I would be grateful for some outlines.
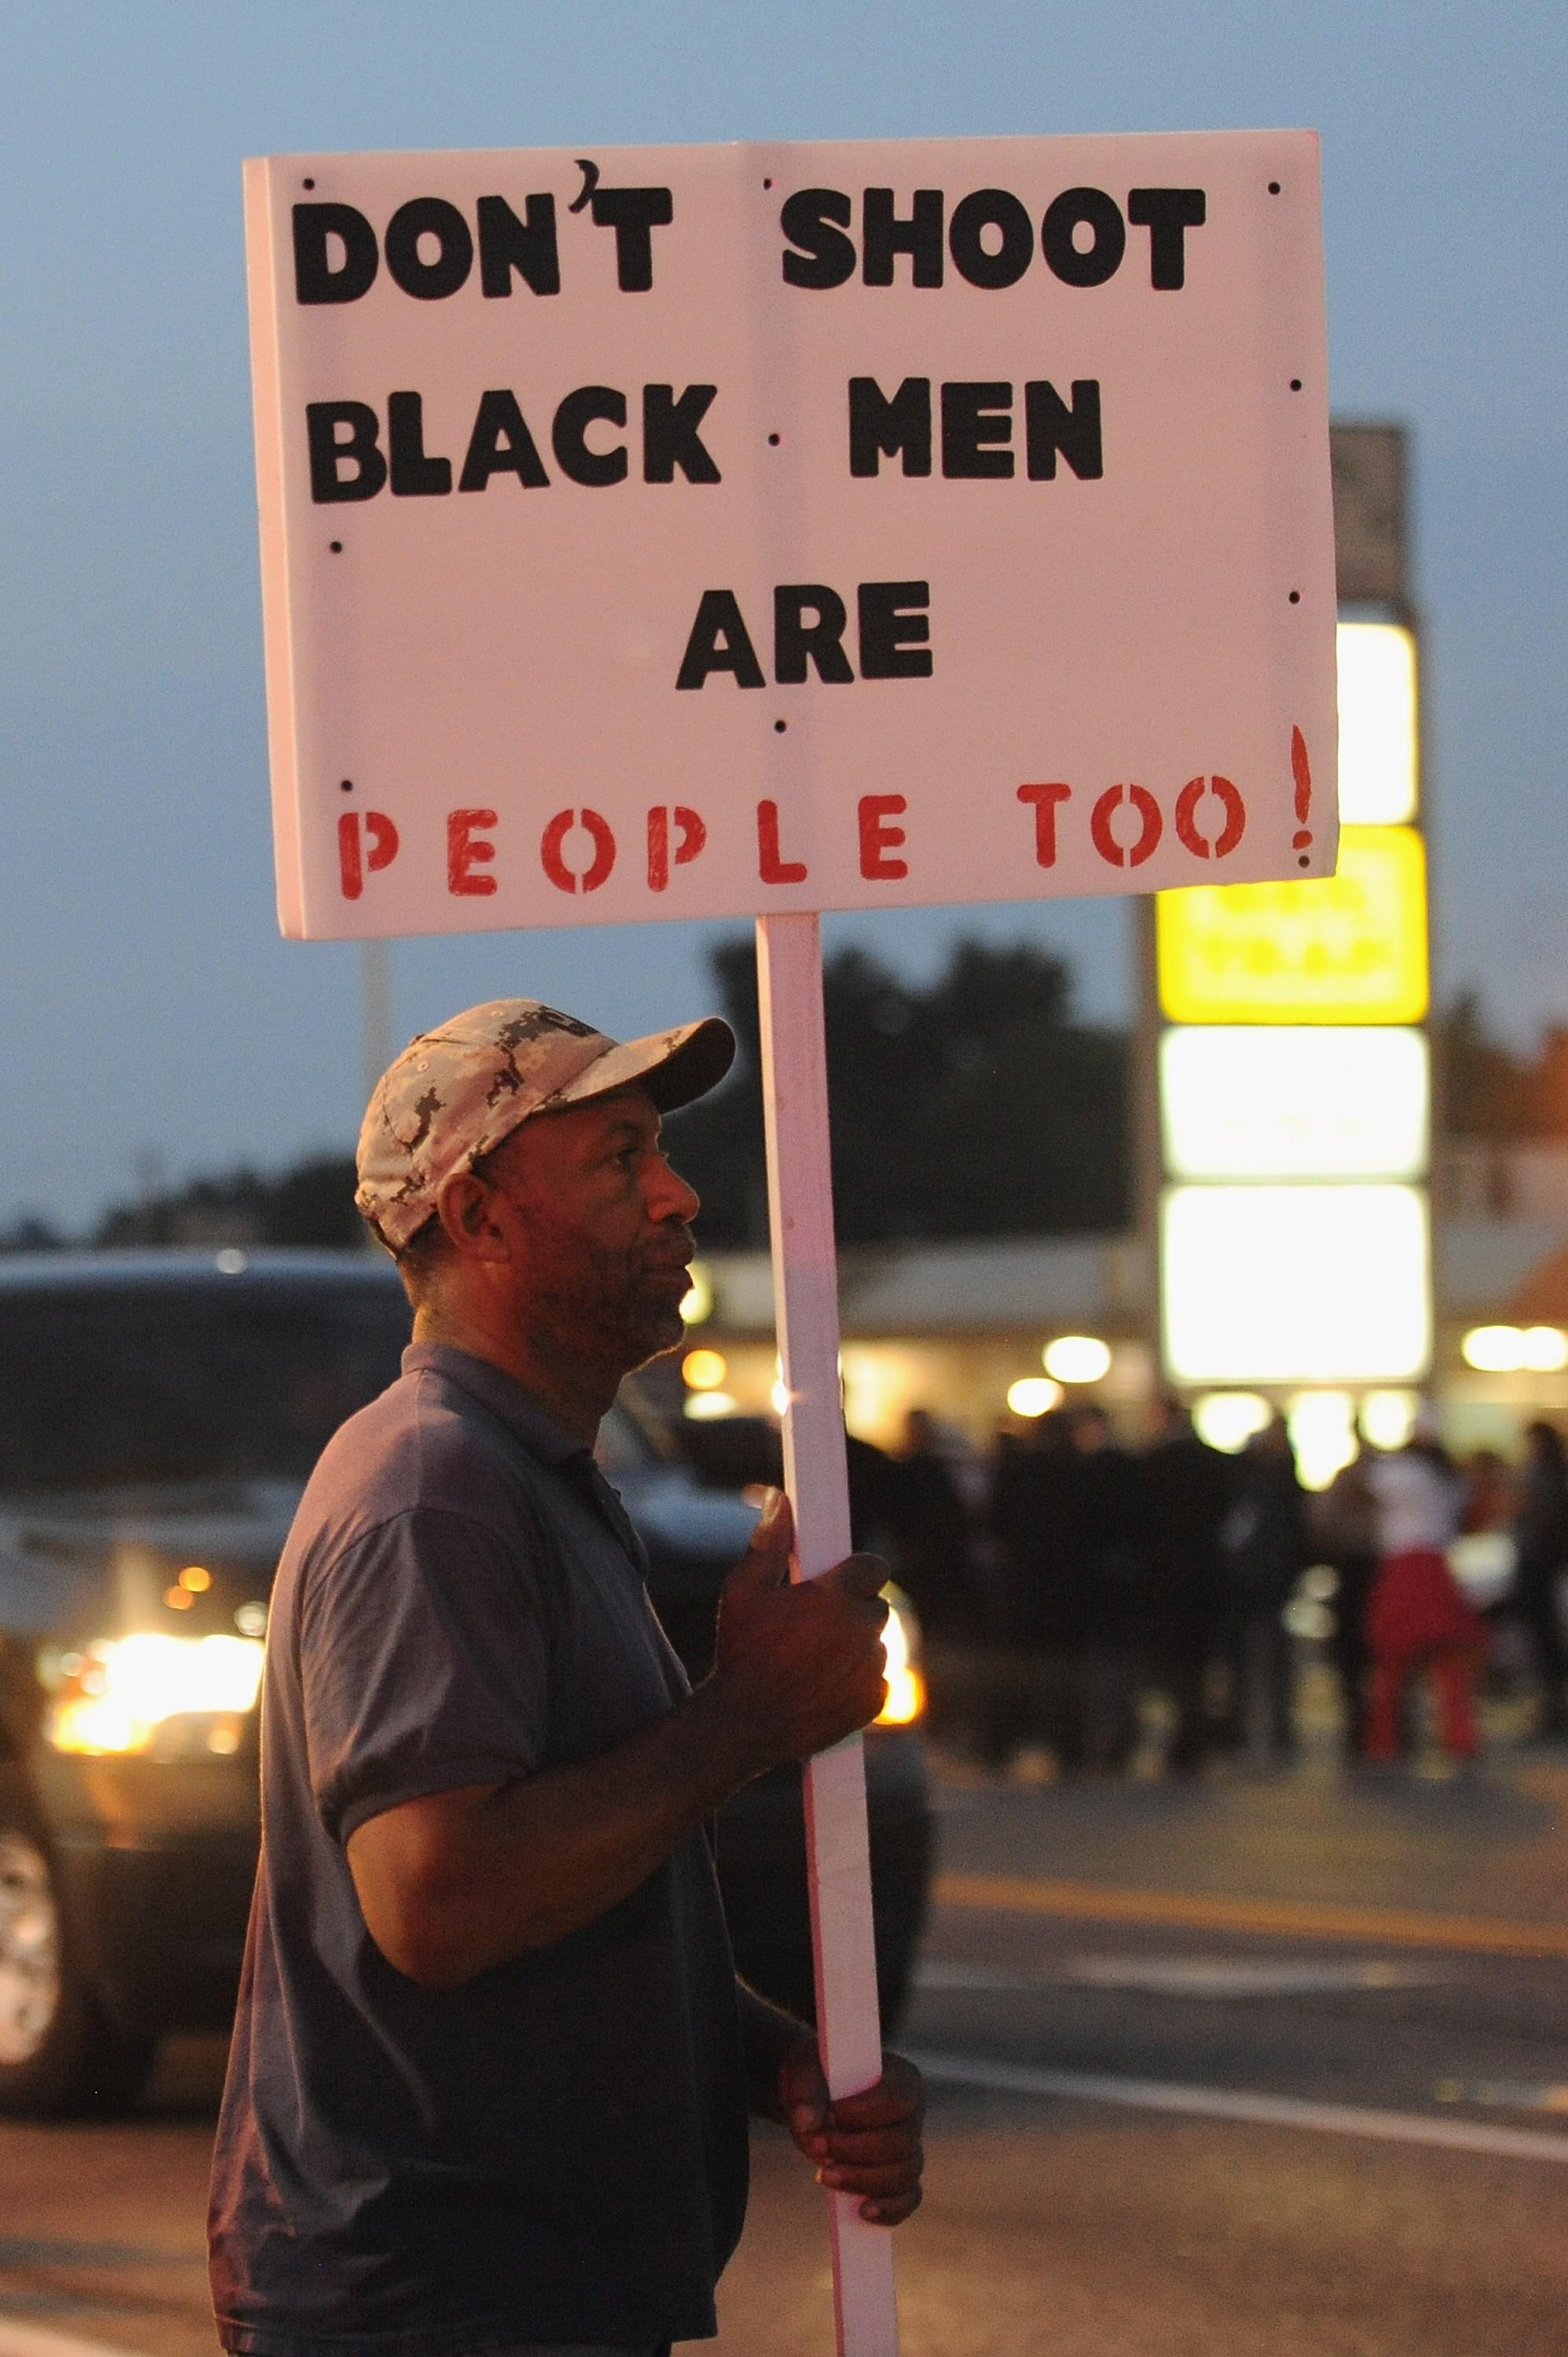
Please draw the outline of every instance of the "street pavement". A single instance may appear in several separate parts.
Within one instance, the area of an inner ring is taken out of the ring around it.
[[[897,2238],[908,2357],[1557,2357],[1568,2337],[1568,1757],[1514,1748],[1470,1775],[1342,1775],[1325,1749],[1283,1775],[1232,1768],[1187,1783],[997,1784],[946,1762],[939,1784],[942,1866],[919,1987],[898,2038],[933,2068],[927,2206]],[[150,2357],[213,2357],[199,2253],[205,2166],[222,2055],[215,2040],[173,2047],[139,2118],[113,2126],[0,2127],[0,2357],[42,2357],[6,2340],[6,2319]],[[755,2138],[756,2191],[746,2244],[725,2280],[715,2357],[804,2357],[833,2348],[822,2198],[785,2137],[765,2129]]]

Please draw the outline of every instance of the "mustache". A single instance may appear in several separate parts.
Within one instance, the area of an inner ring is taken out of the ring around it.
[[[644,1269],[671,1274],[688,1268],[695,1252],[695,1241],[691,1230],[682,1223],[659,1231],[659,1244],[648,1246],[641,1256]]]

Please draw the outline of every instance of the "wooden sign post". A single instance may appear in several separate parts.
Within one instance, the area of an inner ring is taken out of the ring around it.
[[[273,157],[246,166],[246,211],[278,905],[285,934],[338,939],[720,916],[757,920],[776,1294],[800,1575],[811,1577],[848,1551],[817,912],[1327,876],[1336,863],[1335,590],[1316,141],[1305,132]],[[833,2093],[861,2089],[881,2070],[859,1741],[811,1761],[806,1778],[822,2048]],[[845,2357],[890,2357],[897,2342],[889,2237],[832,2199],[840,2349]],[[512,953],[499,987],[529,987]]]
[[[795,1517],[797,1577],[816,1577],[851,1552],[851,1531],[839,1358],[839,1328],[819,919],[804,914],[759,918],[756,931],[776,1320],[785,1395],[783,1431],[786,1482]],[[858,1735],[806,1762],[804,1781],[814,1970],[822,2060],[831,2095],[840,2098],[875,2084],[883,2068],[872,1920],[863,1741]],[[897,2339],[891,2237],[861,2219],[855,2199],[829,2195],[839,2348],[855,2357],[896,2357]]]

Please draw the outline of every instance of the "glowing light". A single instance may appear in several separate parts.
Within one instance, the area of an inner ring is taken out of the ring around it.
[[[188,1566],[179,1573],[178,1586],[194,1595],[206,1592],[212,1587],[211,1573],[201,1566]]]
[[[1357,623],[1337,626],[1338,703],[1338,794],[1342,823],[1394,825],[1413,819],[1417,803],[1418,759],[1415,641],[1410,631],[1397,625]]]
[[[1509,1324],[1482,1326],[1466,1333],[1461,1342],[1461,1353],[1468,1365],[1479,1372],[1507,1373],[1519,1372],[1556,1372],[1568,1366],[1568,1338],[1559,1327],[1537,1326],[1523,1329]]]
[[[1252,1392],[1219,1392],[1204,1394],[1194,1403],[1192,1413],[1195,1428],[1205,1442],[1230,1454],[1240,1451],[1251,1437],[1268,1425],[1273,1413],[1267,1399]]]
[[[1419,1380],[1427,1372],[1431,1344],[1426,1208],[1421,1193],[1405,1186],[1180,1186],[1168,1193],[1164,1211],[1163,1304],[1167,1362],[1176,1382],[1228,1386],[1283,1382],[1395,1382]]]
[[[682,1372],[684,1383],[692,1390],[701,1392],[716,1390],[724,1384],[728,1373],[728,1362],[719,1351],[709,1349],[698,1349],[688,1353],[682,1361]]]
[[[242,1252],[233,1248],[226,1248],[218,1252],[215,1258],[215,1266],[220,1273],[231,1276],[243,1273],[247,1266],[247,1255]]]
[[[1156,895],[1160,1001],[1167,1018],[1181,1023],[1305,1025],[1316,1023],[1399,1025],[1421,1021],[1428,1004],[1425,863],[1421,836],[1404,827],[1349,828],[1340,837],[1338,871],[1334,877],[1288,882],[1190,888]]]
[[[176,1610],[188,1610],[193,1608],[195,1598],[183,1584],[175,1584],[164,1593],[163,1601],[168,1609]]]
[[[713,1314],[714,1300],[710,1273],[703,1261],[693,1261],[689,1269],[689,1287],[680,1305],[680,1313],[685,1324],[692,1325],[704,1323]]]
[[[141,1634],[91,1644],[75,1658],[49,1717],[48,1737],[58,1750],[90,1754],[132,1753],[145,1749],[165,1720],[186,1714],[243,1714],[254,1706],[261,1678],[264,1648],[253,1639],[216,1635],[193,1639],[155,1634]]]
[[[235,1626],[242,1635],[252,1638],[264,1638],[268,1618],[267,1604],[259,1600],[251,1600],[240,1606],[233,1616]]]
[[[1307,1490],[1326,1490],[1336,1476],[1357,1455],[1354,1402],[1348,1394],[1336,1389],[1303,1394],[1291,1403],[1287,1415],[1288,1430],[1295,1452],[1297,1475]]]
[[[1490,1372],[1510,1372],[1519,1371],[1522,1365],[1522,1334],[1519,1329],[1506,1325],[1487,1325],[1470,1330],[1461,1339],[1461,1354],[1467,1364],[1477,1371]]]
[[[1041,1416],[1055,1408],[1064,1396],[1060,1383],[1043,1377],[1027,1377],[1015,1382],[1006,1392],[1006,1404],[1011,1411],[1021,1417],[1031,1419]]]
[[[883,1635],[887,1696],[875,1724],[881,1725],[908,1725],[919,1717],[925,1707],[926,1696],[924,1680],[913,1659],[908,1630],[898,1606],[890,1603]]]
[[[1044,1349],[1042,1359],[1047,1373],[1060,1383],[1090,1383],[1101,1380],[1108,1372],[1112,1361],[1110,1348],[1098,1338],[1080,1335],[1059,1336]]]
[[[1406,1390],[1372,1390],[1364,1394],[1358,1412],[1358,1421],[1371,1447],[1382,1450],[1393,1450],[1403,1447],[1414,1430],[1420,1405],[1419,1394]]]
[[[772,1407],[776,1415],[782,1418],[787,1414],[791,1395],[783,1379],[780,1375],[771,1386],[769,1396]]]
[[[1416,1178],[1427,1164],[1429,1092],[1427,1042],[1413,1029],[1342,1027],[1328,1028],[1202,1027],[1167,1030],[1161,1042],[1161,1103],[1167,1168],[1180,1178]]]
[[[736,1413],[738,1404],[733,1395],[722,1389],[692,1393],[685,1398],[683,1410],[685,1416],[693,1420],[716,1420]]]

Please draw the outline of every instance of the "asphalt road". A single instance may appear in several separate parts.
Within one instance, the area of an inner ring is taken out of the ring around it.
[[[943,1872],[920,1989],[898,2041],[933,2064],[928,2205],[897,2239],[906,2357],[1557,2357],[1568,2338],[1568,1763],[1522,1753],[1467,1781],[1342,1781],[1324,1761],[1277,1780],[1240,1774],[1200,1784],[1034,1790],[948,1782],[942,1791]],[[200,2257],[201,2196],[221,2050],[197,2040],[173,2050],[139,2118],[115,2126],[0,2127],[0,2357],[34,2357],[5,2321],[154,2357],[212,2357]],[[806,2357],[833,2346],[821,2199],[783,2136],[760,2133],[752,2225],[723,2289],[720,2357]]]

